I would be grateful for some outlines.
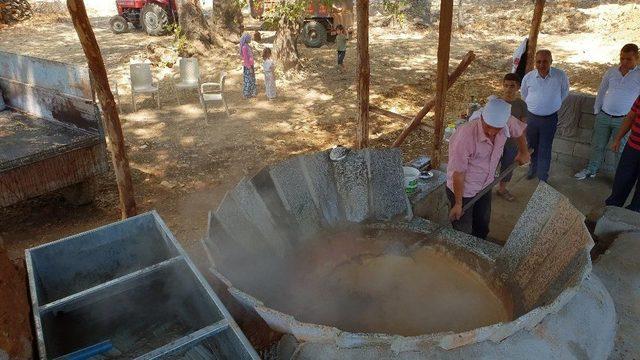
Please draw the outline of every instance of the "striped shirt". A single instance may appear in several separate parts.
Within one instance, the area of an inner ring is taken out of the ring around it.
[[[631,146],[634,149],[640,151],[640,97],[638,97],[632,107],[631,111],[635,113],[635,119],[631,127],[631,132],[628,139],[627,145]]]

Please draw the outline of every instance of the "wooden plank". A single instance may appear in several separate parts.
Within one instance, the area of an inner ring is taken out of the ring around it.
[[[78,149],[7,171],[0,172],[0,207],[7,206],[24,200],[60,189],[83,181],[107,170],[105,145],[101,143],[90,147]]]
[[[365,148],[369,146],[369,99],[370,77],[369,42],[369,0],[357,0],[357,41],[358,63],[358,86],[357,90],[358,106],[359,110],[358,115],[358,123],[356,141],[356,148],[361,149]]]
[[[0,51],[0,77],[22,83],[54,90],[63,94],[89,99],[93,97],[89,72],[86,66],[81,66],[16,54],[4,51]]]
[[[528,49],[527,53],[526,74],[533,69],[535,64],[535,56],[537,45],[537,41],[540,29],[545,2],[545,0],[535,0],[535,6],[530,30],[528,40]]]
[[[110,147],[119,195],[121,215],[123,219],[137,214],[137,212],[128,158],[126,152],[125,142],[117,107],[110,86],[103,59],[94,33],[88,18],[83,0],[67,0],[67,7],[85,54],[97,96],[104,112],[104,119],[106,130],[110,140]]]
[[[393,144],[392,147],[399,147],[404,141],[408,135],[420,125],[423,119],[433,107],[436,102],[436,98],[429,98],[423,107],[413,119],[410,124],[406,126],[402,133],[398,137]],[[463,58],[456,68],[448,77],[447,88],[450,88],[466,70],[476,57],[472,51],[469,51]]]
[[[434,147],[432,159],[432,166],[437,169],[440,165],[443,138],[444,134],[444,121],[446,106],[446,92],[448,88],[448,72],[450,52],[450,46],[452,22],[453,10],[453,0],[441,0],[441,9],[439,23],[439,35],[437,59],[437,72],[436,87],[435,110],[435,116],[434,120],[435,124],[434,137],[433,141]]]
[[[8,80],[4,78],[0,78],[0,88],[3,93],[6,104],[10,107],[36,117],[59,122],[63,124],[81,129],[91,133],[103,135],[103,130],[98,107],[92,100],[64,94],[56,90],[31,85],[15,81]]]

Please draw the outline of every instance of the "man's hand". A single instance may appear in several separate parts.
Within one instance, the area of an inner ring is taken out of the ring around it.
[[[529,151],[526,151],[522,152],[520,150],[515,158],[515,161],[520,165],[524,165],[530,162],[531,158]]]
[[[610,147],[612,151],[616,152],[620,152],[619,151],[621,143],[621,140],[617,139],[615,139],[611,145]]]
[[[462,216],[463,215],[462,204],[455,204],[450,211],[449,217],[451,221],[454,221],[459,220]]]

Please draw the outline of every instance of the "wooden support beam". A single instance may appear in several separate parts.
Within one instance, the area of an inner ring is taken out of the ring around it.
[[[410,121],[408,122],[414,121],[412,117],[397,113],[384,109],[376,105],[370,104],[369,107],[370,112],[376,113],[380,115],[386,116],[391,118],[403,121]],[[430,128],[433,128],[433,125],[429,124],[424,125]]]
[[[527,60],[526,67],[526,74],[533,69],[535,64],[535,56],[537,44],[537,41],[540,29],[545,2],[545,0],[535,0],[535,6],[530,30],[528,40]]]
[[[446,92],[448,88],[448,72],[450,52],[450,45],[452,24],[453,8],[453,0],[441,0],[441,6],[439,22],[439,31],[437,59],[437,70],[436,87],[434,129],[432,163],[433,167],[437,169],[440,165],[441,155],[441,149],[444,133],[444,121],[446,106]]]
[[[112,157],[120,201],[121,216],[123,219],[137,214],[128,159],[126,153],[124,139],[116,104],[112,93],[110,89],[107,74],[97,41],[88,18],[83,0],[67,0],[67,5],[73,23],[86,56],[89,69],[93,78],[93,85],[103,111],[105,128],[109,139],[109,146]]]
[[[423,107],[405,128],[392,145],[392,147],[398,147],[403,143],[407,136],[419,126],[424,118],[434,106],[436,102],[436,98],[434,97],[428,99]],[[469,51],[462,59],[454,71],[448,76],[447,89],[451,87],[466,70],[476,57],[473,51]]]
[[[356,142],[356,148],[361,149],[369,146],[369,99],[370,77],[369,44],[369,0],[357,0],[357,41],[358,63],[358,82],[357,95],[359,112],[358,113],[358,119]]]

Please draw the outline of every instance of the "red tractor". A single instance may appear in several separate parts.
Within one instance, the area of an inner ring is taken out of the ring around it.
[[[176,0],[116,0],[118,14],[110,19],[110,24],[111,28],[114,33],[123,33],[128,31],[129,23],[139,29],[143,29],[149,35],[155,36],[164,34],[167,30],[167,25],[174,23],[177,19],[177,9]]]
[[[306,13],[301,30],[302,40],[307,47],[317,48],[322,46],[329,42],[334,42],[336,37],[336,26],[340,24],[344,26],[351,35],[354,19],[354,0],[337,0],[329,2],[321,0],[309,0],[307,6]],[[277,5],[278,0],[249,0],[252,18],[260,19],[267,12]]]

